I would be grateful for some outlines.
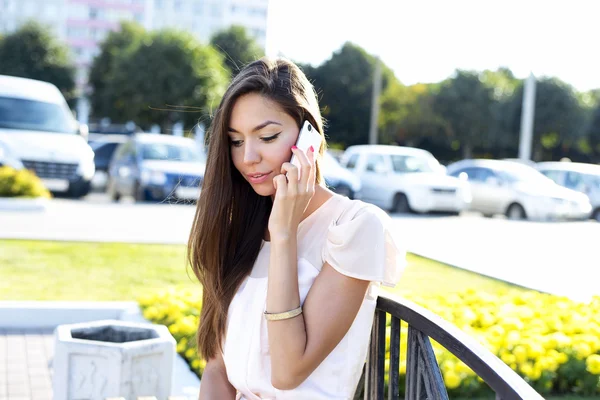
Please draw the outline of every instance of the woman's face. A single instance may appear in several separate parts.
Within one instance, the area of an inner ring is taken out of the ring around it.
[[[275,194],[275,189],[273,185],[273,178],[280,173],[282,164],[289,161],[292,155],[291,147],[295,145],[299,133],[299,129],[294,119],[282,110],[278,104],[259,94],[251,93],[238,98],[233,107],[228,132],[232,159],[235,167],[250,184],[258,195],[265,196],[271,196]]]

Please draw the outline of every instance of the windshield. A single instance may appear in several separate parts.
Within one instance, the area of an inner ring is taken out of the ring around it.
[[[0,97],[0,128],[20,130],[29,130],[62,133],[76,133],[76,128],[74,120],[69,113],[69,111],[59,104],[49,103],[24,99],[5,97]]]
[[[145,160],[164,160],[173,161],[196,162],[204,162],[204,157],[198,148],[193,145],[181,145],[169,143],[148,143],[142,145],[142,158]]]
[[[494,170],[498,175],[505,180],[512,183],[519,182],[529,183],[534,184],[543,184],[554,183],[554,181],[535,169],[531,167],[524,165],[514,165],[501,170]]]
[[[400,155],[391,155],[393,167],[395,172],[402,173],[432,172],[440,172],[440,166],[436,159],[431,157],[420,157]]]

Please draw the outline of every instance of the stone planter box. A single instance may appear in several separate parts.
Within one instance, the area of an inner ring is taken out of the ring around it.
[[[176,342],[166,327],[162,325],[126,322],[117,320],[104,320],[100,321],[58,326],[55,331],[55,352],[53,364],[53,382],[54,400],[102,400],[112,397],[123,397],[129,400],[145,396],[155,396],[160,400],[167,399],[170,394]]]

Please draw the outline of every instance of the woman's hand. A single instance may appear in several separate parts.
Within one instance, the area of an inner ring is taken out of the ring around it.
[[[269,232],[271,240],[279,238],[286,238],[296,235],[298,226],[307,207],[315,192],[315,174],[314,151],[312,145],[306,154],[295,146],[292,149],[293,154],[297,157],[301,165],[300,172],[296,166],[288,162],[283,164],[281,168],[281,174],[274,177],[273,182],[276,192],[274,198],[273,205],[268,225]]]

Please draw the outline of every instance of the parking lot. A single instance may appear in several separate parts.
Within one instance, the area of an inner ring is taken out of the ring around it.
[[[545,222],[513,221],[502,218],[486,218],[474,213],[464,213],[459,216],[427,215],[392,215],[394,233],[409,251],[486,275],[543,291],[584,299],[593,294],[600,294],[600,289],[593,279],[600,266],[595,245],[600,237],[600,224],[592,221],[574,222]],[[194,212],[194,206],[178,204],[137,204],[127,199],[118,204],[111,202],[105,194],[94,193],[81,200],[55,199],[49,202],[43,210],[31,211],[0,211],[0,238],[17,239],[66,240],[186,244]]]

